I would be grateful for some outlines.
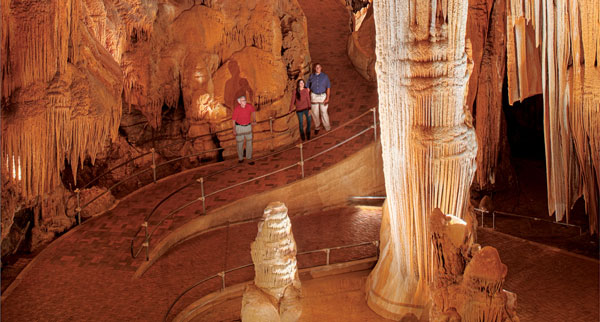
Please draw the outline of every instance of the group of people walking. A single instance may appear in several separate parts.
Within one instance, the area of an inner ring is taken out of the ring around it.
[[[315,129],[314,132],[317,136],[321,128],[321,123],[326,132],[331,130],[328,112],[328,104],[330,97],[330,80],[327,74],[323,73],[321,65],[318,63],[314,65],[314,73],[309,76],[307,84],[302,78],[298,80],[296,89],[291,101],[289,111],[291,112],[295,110],[298,118],[300,134],[302,141],[310,140],[311,134],[311,119],[314,120]],[[256,123],[255,109],[252,105],[247,103],[245,95],[237,98],[237,103],[233,110],[232,121],[233,133],[236,139],[238,158],[238,162],[243,162],[244,140],[246,143],[246,159],[250,161],[249,164],[253,166],[252,155],[252,125]],[[306,131],[304,128],[304,119],[306,119]]]

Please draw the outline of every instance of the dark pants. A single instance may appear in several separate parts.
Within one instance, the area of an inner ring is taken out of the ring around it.
[[[302,140],[306,139],[304,138],[310,139],[310,132],[311,120],[310,111],[308,108],[307,110],[299,111],[296,112],[299,122],[299,128]],[[303,121],[303,117],[306,117],[307,121],[306,137],[305,135]]]

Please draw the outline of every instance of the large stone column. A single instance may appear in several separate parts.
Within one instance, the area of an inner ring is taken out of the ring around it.
[[[427,217],[435,207],[445,212],[463,218],[468,202],[468,195],[475,169],[476,140],[470,119],[465,113],[465,98],[470,69],[469,57],[465,37],[468,2],[451,0],[442,2],[432,1],[379,0],[374,2],[376,37],[377,71],[383,159],[387,199],[381,231],[380,259],[367,281],[367,304],[377,313],[387,318],[398,319],[411,314],[419,317],[425,312],[430,298],[427,283],[431,281],[433,252],[429,238]]]

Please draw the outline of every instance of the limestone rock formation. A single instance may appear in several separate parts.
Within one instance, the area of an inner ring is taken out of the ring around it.
[[[298,274],[296,258],[296,244],[291,229],[291,223],[287,213],[287,209],[282,202],[272,202],[266,207],[261,221],[258,226],[258,233],[256,239],[251,246],[251,252],[255,270],[254,284],[248,286],[245,290],[243,297],[241,316],[243,321],[298,321],[302,311],[299,298],[301,294],[301,286]]]
[[[494,190],[511,184],[510,175],[512,169],[510,165],[509,158],[505,157],[508,152],[504,117],[502,109],[502,86],[505,74],[506,46],[506,0],[470,0],[467,19],[466,38],[471,41],[473,68],[468,84],[467,104],[474,117],[474,122],[479,149],[477,153],[477,169],[473,187],[479,190]],[[349,37],[348,44],[348,54],[356,70],[364,77],[369,80],[375,80],[375,29],[371,1],[365,0],[346,0],[346,4],[351,16],[352,33]]]
[[[2,0],[2,166],[10,184],[3,185],[2,196],[13,198],[2,210],[3,226],[10,228],[15,209],[33,206],[48,197],[48,193],[63,185],[64,201],[81,182],[78,172],[85,166],[84,177],[90,179],[101,171],[130,157],[155,149],[158,161],[220,147],[225,147],[225,157],[235,151],[230,119],[233,97],[243,91],[259,109],[258,121],[284,115],[296,80],[309,72],[309,58],[306,19],[296,0],[239,1],[235,0],[216,1],[96,0],[73,1],[69,0],[30,1]],[[291,143],[292,135],[279,135],[272,143],[259,142],[272,136],[267,122],[255,129],[255,152]],[[274,121],[275,133],[294,133],[295,122],[288,122],[294,114]],[[101,179],[109,186],[141,164],[137,164]],[[55,217],[59,214],[44,214],[51,209],[42,209],[43,218]],[[123,108],[129,116],[121,125]],[[215,152],[198,158],[217,158]],[[137,188],[133,179],[129,184]]]
[[[400,319],[409,315],[422,317],[429,299],[428,283],[432,280],[433,266],[432,249],[427,228],[427,219],[434,207],[463,218],[467,207],[469,190],[475,170],[476,141],[465,99],[471,64],[465,35],[468,4],[464,1],[404,1],[383,0],[374,2],[375,23],[377,28],[377,70],[382,149],[387,198],[387,206],[382,219],[380,257],[367,282],[367,304],[377,313],[387,318]]]
[[[597,61],[600,54],[600,3],[596,0],[575,0],[556,3],[552,1],[508,0],[507,13],[508,52],[507,63],[509,87],[509,102],[521,100],[536,93],[542,93],[544,97],[544,125],[549,216],[555,214],[556,220],[569,219],[569,212],[575,201],[583,194],[585,200],[591,233],[597,233],[599,228],[600,202],[600,66]]]
[[[434,272],[431,287],[432,305],[430,315],[430,321],[519,321],[516,312],[516,295],[502,289],[507,272],[507,267],[500,260],[497,250],[489,246],[481,249],[479,245],[473,243],[473,232],[471,227],[464,221],[452,215],[445,215],[436,207],[430,216],[429,227],[434,253]]]
[[[348,38],[347,49],[348,55],[356,70],[366,79],[370,81],[376,81],[375,68],[375,63],[376,59],[375,52],[375,25],[374,21],[372,1],[366,0],[359,0],[353,1],[347,0],[347,6],[351,16],[351,22],[352,32]]]
[[[508,152],[506,147],[508,146],[504,116],[502,109],[502,88],[505,75],[506,55],[506,0],[470,0],[469,5],[469,10],[467,22],[467,38],[471,40],[474,66],[473,72],[470,78],[467,103],[473,114],[478,146],[476,161],[477,169],[473,185],[479,190],[493,190],[511,184],[510,177],[511,169],[508,157],[504,157]]]
[[[160,4],[153,35],[150,39],[133,44],[132,49],[124,54],[122,63],[125,79],[125,100],[144,113],[153,127],[161,125],[161,114],[164,106],[172,108],[182,102],[190,125],[188,136],[196,136],[230,128],[229,120],[235,100],[239,95],[245,94],[258,111],[258,121],[284,114],[284,102],[288,102],[295,79],[308,73],[310,58],[306,33],[306,20],[296,1],[274,1],[243,2],[230,0],[183,4],[166,3]],[[197,139],[189,148],[196,152],[221,146],[230,148],[225,152],[233,153],[234,137],[227,131],[219,134],[216,143],[211,136]],[[255,142],[263,139],[263,132],[268,132],[268,124],[261,124],[262,128],[255,129]],[[275,142],[274,147],[291,143],[291,135]],[[287,130],[287,119],[277,120]],[[255,147],[256,152],[265,149],[259,145]]]

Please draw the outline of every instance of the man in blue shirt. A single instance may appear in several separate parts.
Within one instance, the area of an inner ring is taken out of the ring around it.
[[[323,123],[323,126],[327,132],[331,129],[327,110],[330,96],[330,81],[328,76],[324,73],[322,73],[322,67],[318,62],[314,66],[314,74],[310,75],[307,83],[311,93],[311,109],[315,125],[315,135],[317,135],[321,126],[321,118]]]

